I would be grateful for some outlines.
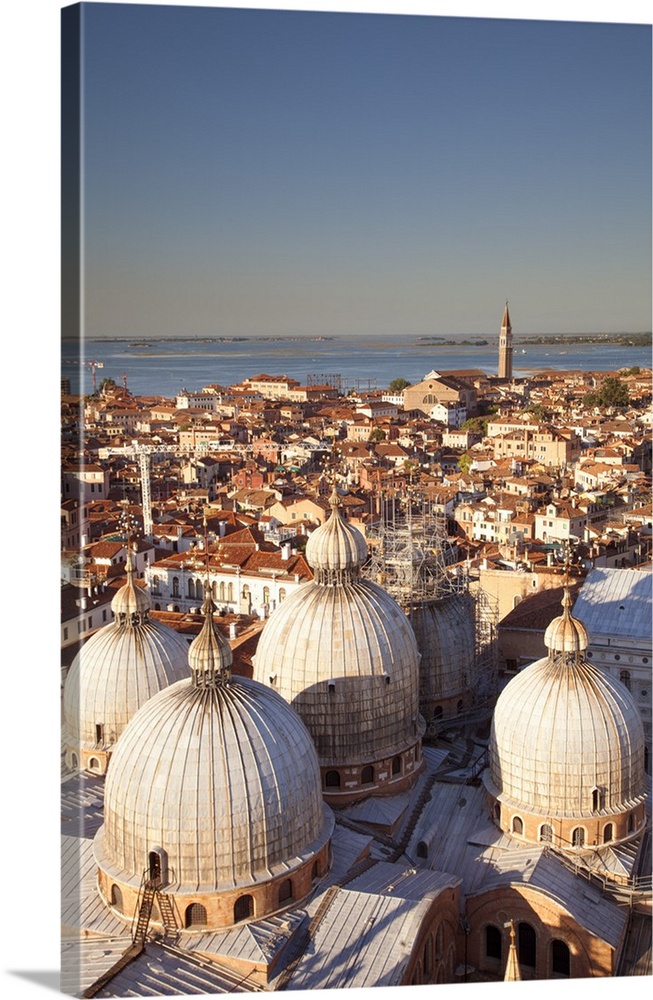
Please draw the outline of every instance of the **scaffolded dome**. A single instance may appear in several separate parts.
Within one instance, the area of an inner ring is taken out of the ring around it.
[[[188,641],[163,623],[149,619],[150,602],[147,593],[134,584],[131,553],[127,553],[127,581],[114,597],[111,605],[115,618],[89,638],[73,661],[65,682],[63,701],[63,736],[68,764],[99,773],[106,771],[111,752],[128,722],[141,705],[164,688],[188,675]]]
[[[471,704],[474,696],[475,646],[475,623],[473,599],[467,594],[451,594],[437,600],[420,603],[411,608],[410,617],[421,655],[420,668],[420,710],[428,724],[431,720],[452,717]]]
[[[249,679],[230,677],[231,650],[212,623],[215,606],[206,592],[203,628],[188,653],[192,676],[171,686],[147,702],[127,725],[112,759],[105,787],[105,822],[95,841],[102,893],[115,904],[117,886],[124,914],[131,916],[143,874],[156,858],[162,886],[173,905],[177,928],[197,922],[197,905],[204,909],[202,920],[208,927],[230,926],[242,916],[262,916],[306,895],[316,874],[326,870],[333,816],[321,799],[318,764],[310,737],[300,719],[276,693]],[[244,895],[251,906],[243,911],[235,905]]]
[[[298,588],[271,616],[262,632],[254,661],[254,678],[278,691],[299,712],[315,743],[329,801],[340,801],[376,791],[390,791],[413,780],[421,765],[419,746],[425,725],[419,713],[418,651],[412,627],[398,605],[381,587],[360,577],[360,568],[368,549],[360,532],[342,519],[334,491],[331,518],[311,535],[305,554],[314,571],[314,580]]]
[[[581,846],[623,839],[638,831],[644,819],[645,782],[643,725],[637,708],[626,686],[586,659],[587,635],[582,625],[571,617],[568,590],[563,600],[564,613],[547,628],[548,656],[524,669],[506,687],[496,704],[489,748],[489,770],[485,775],[486,787],[499,804],[502,827],[534,840],[554,839],[562,846]]]

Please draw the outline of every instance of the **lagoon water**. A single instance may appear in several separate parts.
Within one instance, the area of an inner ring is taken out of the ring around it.
[[[420,381],[429,371],[480,368],[488,374],[497,374],[498,340],[493,336],[484,347],[458,343],[450,345],[426,345],[415,337],[364,336],[354,337],[336,336],[322,339],[251,339],[223,342],[193,339],[137,340],[89,340],[82,343],[81,360],[103,362],[103,367],[96,372],[98,384],[106,376],[121,384],[126,374],[128,387],[133,394],[172,397],[183,388],[194,391],[211,382],[227,386],[259,373],[289,375],[304,384],[309,376],[340,376],[342,389],[385,388],[397,376],[412,382]],[[614,344],[521,344],[516,336],[513,358],[513,371],[516,376],[525,376],[542,369],[579,369],[587,371],[612,371],[627,366],[651,367],[651,347],[630,347]],[[92,393],[92,367],[80,364],[79,344],[64,340],[62,348],[62,376],[71,379],[71,392]]]

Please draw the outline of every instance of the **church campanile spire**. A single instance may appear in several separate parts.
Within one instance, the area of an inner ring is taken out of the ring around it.
[[[512,379],[512,356],[513,352],[512,337],[512,332],[507,299],[503,316],[499,342],[499,361],[498,374],[500,378]]]

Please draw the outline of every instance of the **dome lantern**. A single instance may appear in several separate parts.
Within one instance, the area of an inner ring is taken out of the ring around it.
[[[151,606],[149,597],[145,590],[135,585],[133,577],[134,573],[131,545],[128,540],[126,565],[127,581],[116,593],[111,603],[111,608],[116,621],[120,625],[129,625],[133,626],[141,624],[147,620]]]
[[[213,621],[213,614],[216,608],[211,596],[209,581],[205,581],[205,595],[201,610],[206,618],[200,632],[192,642],[189,651],[189,663],[193,686],[198,687],[214,687],[228,684],[231,679],[231,665],[233,661],[232,651],[228,643],[217,630]]]
[[[362,534],[342,517],[340,511],[340,499],[335,484],[330,498],[331,514],[327,521],[311,534],[306,547],[306,558],[314,572],[315,581],[319,584],[332,585],[351,582],[359,577],[361,567],[367,558],[368,552],[367,544]]]
[[[587,649],[589,642],[586,630],[581,622],[571,616],[571,610],[572,602],[568,586],[565,585],[562,602],[563,614],[551,621],[545,632],[544,641],[550,655],[573,653],[577,656]]]

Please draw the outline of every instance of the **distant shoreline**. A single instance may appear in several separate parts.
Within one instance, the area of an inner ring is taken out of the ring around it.
[[[528,345],[588,345],[592,344],[630,346],[638,347],[651,346],[653,342],[651,332],[631,334],[548,334],[513,337],[513,347]],[[500,338],[494,337],[486,339],[474,338],[456,340],[448,338],[435,337],[433,338],[421,338],[414,346],[431,346],[436,347],[470,345],[475,346],[489,346],[498,344]]]
[[[191,342],[200,344],[219,343],[295,343],[328,342],[345,339],[363,342],[371,340],[388,340],[403,341],[406,334],[363,334],[351,335],[340,334],[319,336],[266,335],[246,336],[205,336],[183,335],[152,337],[62,337],[62,342],[76,342],[83,338],[87,343],[123,343],[135,348],[140,348],[173,342]],[[580,344],[607,344],[627,346],[649,346],[653,343],[651,331],[632,333],[545,334],[513,336],[513,346],[531,345]],[[410,346],[416,347],[473,346],[487,346],[497,344],[499,339],[497,335],[453,337],[426,335],[415,338]]]

